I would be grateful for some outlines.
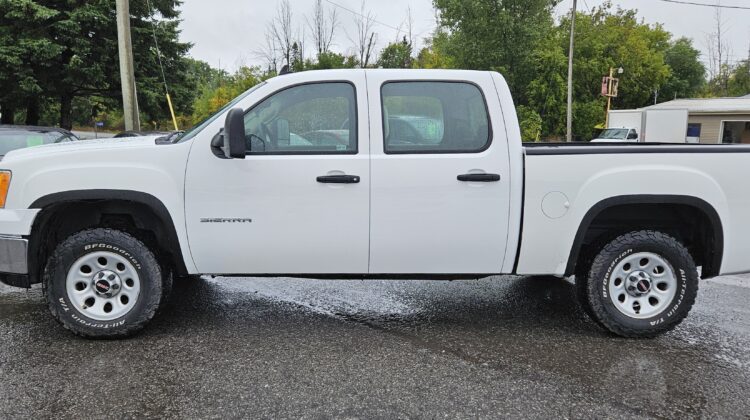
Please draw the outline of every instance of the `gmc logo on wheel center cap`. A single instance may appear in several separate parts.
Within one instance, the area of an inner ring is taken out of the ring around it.
[[[650,285],[648,281],[644,280],[640,280],[637,284],[637,287],[640,292],[646,292],[650,289]]]
[[[105,293],[109,292],[111,287],[109,283],[103,280],[102,280],[95,282],[95,286],[98,292],[103,293]]]

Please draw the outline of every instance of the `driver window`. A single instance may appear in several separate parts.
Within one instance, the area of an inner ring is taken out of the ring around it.
[[[351,84],[342,82],[301,85],[286,89],[266,99],[248,112],[245,116],[245,131],[248,154],[357,154],[357,129],[355,89]]]

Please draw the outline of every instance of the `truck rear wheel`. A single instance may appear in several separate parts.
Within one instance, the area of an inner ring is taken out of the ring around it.
[[[44,275],[43,288],[51,314],[65,327],[80,336],[92,338],[125,337],[140,331],[153,317],[159,306],[164,285],[162,270],[153,253],[139,240],[124,232],[111,229],[97,228],[76,233],[59,244],[48,261]]]
[[[613,333],[625,337],[653,337],[673,329],[686,317],[693,305],[697,295],[699,279],[696,266],[687,249],[675,239],[661,232],[653,231],[638,231],[623,235],[604,245],[592,261],[587,273],[580,279],[576,277],[581,302],[587,313],[599,324]]]

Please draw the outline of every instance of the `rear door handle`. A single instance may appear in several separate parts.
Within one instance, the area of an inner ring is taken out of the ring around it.
[[[497,182],[501,180],[501,176],[498,174],[486,174],[468,174],[458,175],[457,180],[463,182]]]
[[[329,175],[325,176],[321,176],[317,177],[317,182],[320,183],[345,184],[353,184],[360,183],[360,177],[353,175]]]

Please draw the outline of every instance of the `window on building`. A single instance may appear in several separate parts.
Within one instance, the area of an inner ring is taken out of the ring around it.
[[[750,143],[750,121],[723,121],[722,143],[734,144],[745,143]]]
[[[689,125],[688,123],[687,133],[687,137],[691,137],[700,138],[701,134],[702,126],[702,124],[698,123],[690,123]]]

